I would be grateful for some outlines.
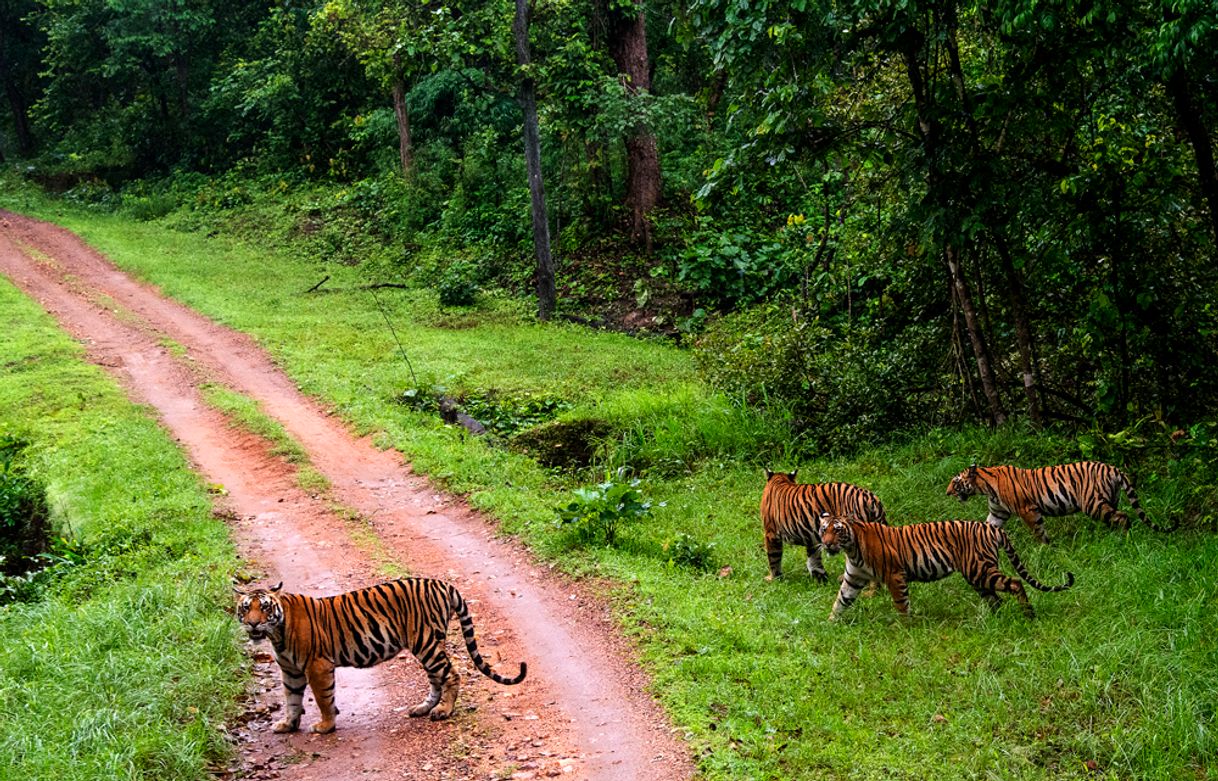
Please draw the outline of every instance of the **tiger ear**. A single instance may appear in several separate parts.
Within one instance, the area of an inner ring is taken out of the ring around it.
[[[977,465],[975,461],[970,465],[968,471],[968,475],[970,479],[975,477],[977,473]]]
[[[764,468],[764,471],[767,481],[771,479],[775,473],[768,468]]]
[[[243,586],[236,582],[232,583],[232,589],[235,594],[240,595],[248,595],[248,590]]]
[[[278,593],[282,588],[283,584],[282,580],[276,585],[268,590],[273,593]]]
[[[796,479],[799,469],[798,471],[798,468],[793,471],[789,473],[788,472],[788,477],[794,482]]]

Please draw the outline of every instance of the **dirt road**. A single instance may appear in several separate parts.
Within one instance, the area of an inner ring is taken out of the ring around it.
[[[22,216],[0,211],[0,272],[37,301],[86,347],[89,358],[114,374],[135,400],[153,408],[208,482],[224,487],[217,505],[229,518],[241,552],[272,582],[283,579],[287,590],[323,595],[375,582],[388,560],[414,573],[454,581],[471,605],[482,653],[498,670],[510,673],[522,659],[529,664],[529,678],[517,687],[498,686],[473,670],[454,630],[449,643],[464,679],[456,717],[444,724],[408,718],[406,710],[426,694],[426,680],[418,663],[408,655],[368,671],[338,671],[339,730],[329,736],[271,735],[269,726],[282,699],[268,645],[255,648],[258,686],[242,725],[232,727],[241,744],[243,777],[336,780],[370,775],[386,779],[547,778],[659,781],[688,778],[692,771],[686,748],[673,735],[667,718],[646,692],[647,681],[616,634],[604,601],[540,564],[518,546],[495,536],[494,527],[454,497],[443,495],[410,471],[397,452],[379,450],[303,394],[251,338],[218,325],[128,276],[69,232]],[[270,454],[268,442],[232,428],[228,419],[205,404],[199,387],[214,382],[253,398],[297,440],[332,487],[315,495],[298,486],[293,466]],[[305,724],[317,714],[310,697],[306,702]]]

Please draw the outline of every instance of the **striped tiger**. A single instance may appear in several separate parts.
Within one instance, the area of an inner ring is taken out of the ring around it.
[[[775,472],[765,469],[767,481],[761,499],[760,510],[769,569],[768,581],[782,576],[781,565],[784,543],[806,547],[806,566],[810,575],[819,582],[826,582],[828,578],[821,559],[821,540],[817,531],[821,512],[868,521],[885,523],[885,511],[878,497],[869,490],[847,483],[796,484],[797,470],[789,473]]]
[[[1009,466],[979,467],[974,464],[951,479],[946,494],[965,502],[975,494],[985,495],[989,504],[987,522],[1000,528],[1012,514],[1017,514],[1042,543],[1050,542],[1042,523],[1044,516],[1063,516],[1081,511],[1091,517],[1122,529],[1129,529],[1129,517],[1117,508],[1120,490],[1124,490],[1130,504],[1142,522],[1161,532],[1172,532],[1179,523],[1164,528],[1149,521],[1139,505],[1138,498],[1128,477],[1118,468],[1101,462],[1086,461],[1063,465],[1026,469]]]
[[[422,664],[430,681],[429,697],[409,711],[411,717],[429,715],[432,720],[445,719],[453,712],[460,682],[446,651],[447,626],[454,613],[459,619],[465,645],[477,669],[496,682],[513,686],[526,678],[527,665],[522,661],[518,676],[509,679],[496,674],[480,655],[475,640],[473,624],[465,601],[455,587],[443,581],[424,578],[403,578],[329,597],[313,597],[281,591],[282,582],[270,589],[234,589],[238,595],[236,616],[252,641],[269,638],[282,673],[286,716],[272,727],[276,733],[297,731],[303,710],[302,701],[306,683],[312,688],[322,718],[310,728],[315,733],[333,732],[338,712],[334,700],[336,667],[370,667],[391,659],[407,647]]]
[[[909,613],[908,583],[940,580],[957,570],[994,611],[1002,604],[997,592],[1013,593],[1029,617],[1035,616],[1021,580],[1004,576],[999,565],[999,548],[1003,549],[1020,576],[1038,590],[1049,592],[1062,591],[1072,586],[1075,577],[1069,572],[1063,585],[1052,587],[1044,586],[1028,573],[1004,530],[984,523],[967,521],[946,521],[895,526],[849,520],[824,514],[820,523],[820,535],[828,553],[845,552],[846,572],[829,618],[835,621],[854,601],[866,582],[883,582],[888,588],[898,612],[904,617]]]

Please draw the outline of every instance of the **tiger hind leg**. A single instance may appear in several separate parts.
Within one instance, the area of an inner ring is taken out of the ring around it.
[[[434,720],[444,719],[450,714],[456,698],[459,683],[445,647],[445,634],[441,632],[433,632],[429,642],[415,654],[424,667],[429,679],[430,687],[428,697],[409,711],[411,717],[429,716]]]
[[[1130,528],[1129,516],[1107,500],[1101,499],[1095,505],[1088,514],[1092,517],[1105,523],[1110,526],[1126,531]]]
[[[767,533],[765,540],[765,546],[767,557],[769,572],[765,579],[770,581],[781,578],[782,574],[781,561],[782,563],[783,543],[780,537],[772,536]]]
[[[995,612],[1000,607],[1001,601],[996,592],[1000,591],[1012,594],[1019,603],[1025,614],[1028,618],[1034,618],[1035,614],[1028,598],[1023,584],[1020,580],[999,575],[991,584],[971,584]]]
[[[459,693],[460,683],[460,677],[456,670],[450,666],[449,673],[441,687],[441,693],[439,702],[430,712],[429,716],[431,720],[436,721],[446,719],[454,712],[456,701]]]

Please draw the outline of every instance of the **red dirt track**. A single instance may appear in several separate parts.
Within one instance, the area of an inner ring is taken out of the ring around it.
[[[285,589],[319,596],[374,583],[386,558],[418,575],[440,577],[455,583],[469,602],[482,655],[501,673],[513,676],[521,660],[529,662],[529,678],[515,688],[495,684],[472,669],[456,628],[450,629],[450,651],[463,679],[455,717],[440,723],[408,718],[406,711],[426,695],[427,685],[420,665],[408,654],[372,670],[338,670],[338,731],[329,735],[273,735],[269,729],[282,698],[268,644],[254,647],[258,686],[241,726],[231,726],[243,757],[235,777],[338,780],[351,778],[416,779],[560,778],[617,781],[674,781],[692,776],[691,759],[660,708],[646,693],[647,679],[632,661],[631,649],[618,636],[603,600],[538,563],[520,546],[496,537],[494,526],[454,497],[441,494],[409,469],[396,451],[380,451],[302,393],[251,338],[214,323],[130,277],[68,231],[19,215],[0,211],[0,273],[37,301],[86,347],[89,359],[111,371],[136,402],[150,405],[207,481],[224,487],[217,506],[228,518],[241,553],[272,583],[283,579]],[[313,466],[331,482],[326,495],[310,495],[297,485],[294,467],[270,454],[267,441],[234,429],[226,418],[205,404],[199,388],[213,382],[254,398],[306,450]],[[303,728],[318,717],[308,696]]]

